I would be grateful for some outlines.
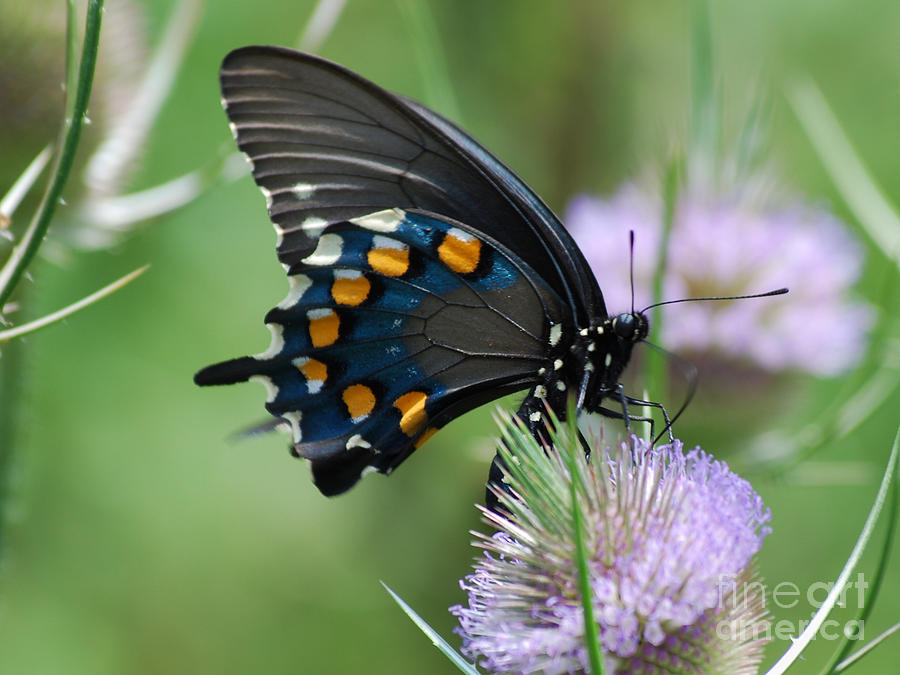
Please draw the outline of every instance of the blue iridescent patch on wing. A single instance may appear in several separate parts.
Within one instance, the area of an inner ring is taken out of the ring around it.
[[[558,318],[546,289],[529,277],[521,261],[466,226],[431,215],[393,209],[330,225],[321,232],[316,249],[288,270],[292,288],[287,298],[265,316],[274,337],[267,353],[220,364],[206,374],[207,380],[222,382],[256,379],[266,385],[269,394],[266,410],[290,423],[295,454],[317,461],[330,461],[349,451],[359,456],[359,469],[370,466],[387,473],[442,424],[505,388],[527,387],[545,361],[548,327]],[[335,465],[343,472],[350,464],[343,460]]]

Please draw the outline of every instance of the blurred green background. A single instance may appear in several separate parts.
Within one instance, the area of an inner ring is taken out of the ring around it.
[[[143,278],[107,300],[3,353],[19,359],[20,434],[15,442],[7,546],[0,571],[0,673],[451,673],[453,668],[399,610],[378,582],[384,580],[446,636],[453,628],[447,607],[465,600],[457,585],[475,553],[468,544],[492,451],[490,405],[451,424],[390,478],[369,477],[347,495],[328,500],[315,491],[304,463],[290,458],[280,434],[233,442],[230,433],[262,417],[263,390],[253,385],[200,391],[190,379],[200,366],[268,346],[262,316],[287,292],[261,196],[248,176],[232,184],[220,184],[180,211],[142,228],[112,249],[38,262],[22,298],[32,318],[58,308],[147,262],[153,266]],[[658,165],[684,136],[689,98],[690,4],[451,0],[431,0],[431,9],[464,126],[525,178],[558,212],[576,191],[608,193],[649,165]],[[813,76],[874,175],[895,203],[899,202],[900,4],[892,0],[763,2],[712,2],[712,24],[718,82],[722,86],[727,128],[733,131],[753,96],[768,94],[774,107],[771,156],[787,183],[854,223],[784,99],[784,87],[799,75]],[[775,479],[749,475],[775,516],[758,564],[770,585],[788,581],[801,588],[836,577],[869,510],[900,416],[897,392],[855,432],[820,451],[809,471]],[[230,136],[219,102],[217,68],[226,51],[245,44],[294,44],[314,4],[294,0],[210,1],[132,187],[147,187],[213,159]],[[321,53],[397,92],[428,100],[408,17],[396,2],[351,1]],[[736,395],[728,431],[710,425],[713,402],[701,395],[679,429],[682,439],[715,452],[768,429],[795,429],[843,392],[843,382],[796,377],[777,381],[775,402],[758,415]],[[893,565],[865,630],[870,638],[900,619],[900,576]],[[32,127],[34,142],[0,131],[3,160],[17,172],[56,131]],[[870,250],[861,294],[880,305],[890,268],[881,252]],[[895,638],[860,664],[856,673],[896,672],[900,641]],[[145,5],[151,36],[158,36],[174,3],[148,0]],[[815,672],[834,644],[820,638],[794,672]],[[812,612],[802,600],[794,609],[772,608],[777,617],[798,621]],[[790,643],[776,640],[766,652],[771,663]],[[863,564],[870,574],[881,530]]]

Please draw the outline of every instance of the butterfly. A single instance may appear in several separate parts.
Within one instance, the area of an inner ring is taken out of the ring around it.
[[[266,410],[290,430],[293,455],[310,460],[315,484],[326,496],[348,491],[367,470],[388,474],[440,428],[467,411],[512,392],[528,390],[517,414],[534,433],[541,433],[547,408],[564,420],[568,397],[575,396],[578,409],[631,419],[626,404],[646,404],[625,395],[619,380],[635,344],[646,337],[649,325],[643,311],[608,315],[599,286],[581,251],[550,208],[515,174],[459,127],[416,101],[391,93],[341,66],[312,55],[278,47],[249,46],[227,54],[220,71],[223,103],[238,146],[249,158],[253,177],[264,195],[277,238],[277,253],[290,281],[288,296],[265,316],[272,344],[265,352],[212,365],[195,374],[197,385],[216,385],[258,380],[267,388]],[[606,398],[616,401],[622,410],[603,407]]]

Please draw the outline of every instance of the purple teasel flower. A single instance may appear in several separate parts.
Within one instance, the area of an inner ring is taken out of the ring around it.
[[[681,441],[653,448],[645,441],[634,438],[605,453],[595,447],[590,461],[575,448],[576,478],[585,488],[579,494],[591,582],[593,611],[605,659],[605,673],[756,673],[769,632],[763,589],[751,563],[770,529],[770,513],[748,482],[698,448],[684,453]],[[509,480],[514,496],[501,495],[507,514],[482,509],[485,521],[498,530],[491,536],[478,533],[475,545],[486,551],[460,585],[468,593],[468,605],[450,608],[458,618],[464,653],[492,672],[541,673],[588,673],[583,607],[579,589],[571,509],[568,460],[553,451],[547,452],[525,432],[511,427],[508,438],[514,438],[517,469],[528,476],[524,481],[512,471]]]
[[[850,298],[849,291],[861,274],[862,250],[843,223],[825,209],[798,202],[782,206],[768,206],[737,192],[716,194],[687,188],[679,195],[666,254],[662,299],[751,294],[787,285],[790,294],[764,300],[685,303],[666,307],[661,340],[667,348],[682,353],[707,354],[752,363],[766,371],[799,370],[825,377],[848,371],[862,355],[874,314],[866,304]],[[629,231],[635,231],[635,302],[638,309],[651,303],[651,290],[663,228],[661,197],[629,183],[608,200],[579,194],[568,204],[565,221],[598,278],[611,312],[630,306],[628,243]]]

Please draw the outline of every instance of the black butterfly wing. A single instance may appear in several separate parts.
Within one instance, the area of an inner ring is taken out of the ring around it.
[[[294,453],[311,461],[316,484],[324,494],[337,494],[350,488],[368,467],[387,474],[444,423],[485,402],[538,383],[538,370],[549,365],[548,347],[553,327],[569,319],[563,301],[515,254],[471,227],[434,214],[393,209],[327,225],[313,250],[290,266],[291,292],[265,319],[274,337],[270,349],[258,356],[240,358],[205,368],[194,379],[201,385],[259,380],[269,391],[267,410],[291,426]]]
[[[386,208],[418,208],[461,221],[511,250],[566,301],[578,324],[587,325],[606,316],[602,295],[583,256],[552,212],[518,177],[458,127],[418,103],[394,95],[342,67],[318,57],[283,48],[258,46],[235,49],[224,60],[221,72],[222,97],[238,144],[252,162],[254,178],[266,195],[270,216],[279,234],[278,253],[283,264],[291,266],[311,252],[323,227]]]

